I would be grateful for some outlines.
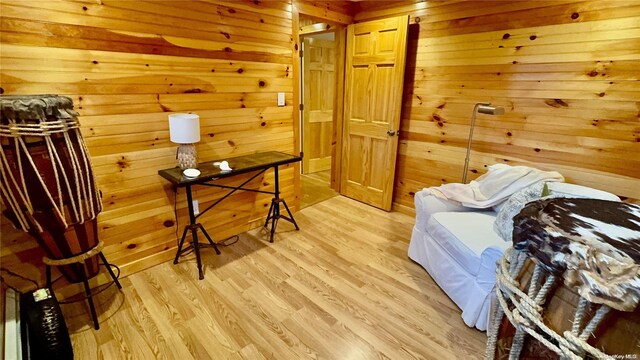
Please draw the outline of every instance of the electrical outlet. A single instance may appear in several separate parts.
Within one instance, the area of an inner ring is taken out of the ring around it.
[[[281,107],[286,105],[285,102],[285,93],[283,92],[278,92],[277,95],[277,105]]]
[[[194,215],[198,215],[199,213],[199,204],[198,200],[193,200],[192,203],[193,203]]]

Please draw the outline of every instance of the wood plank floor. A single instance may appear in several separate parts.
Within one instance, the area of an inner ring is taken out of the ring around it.
[[[300,202],[301,208],[305,208],[331,198],[338,195],[338,193],[330,187],[330,170],[328,170],[309,174],[301,175],[301,194],[302,194]]]
[[[266,232],[257,229],[242,235],[237,243],[221,249],[223,254],[216,256],[212,249],[204,249],[205,279],[198,281],[194,254],[188,255],[176,266],[169,262],[122,279],[123,291],[118,293],[114,287],[99,295],[102,330],[94,331],[81,304],[63,305],[71,332],[76,358],[139,359],[288,359],[311,358],[336,359],[429,359],[480,358],[484,350],[485,334],[464,325],[457,307],[450,301],[422,268],[407,258],[407,249],[414,218],[398,213],[388,213],[346,198],[339,196],[304,209],[294,215],[302,230],[296,231],[286,221],[279,224],[275,242],[269,245]]]

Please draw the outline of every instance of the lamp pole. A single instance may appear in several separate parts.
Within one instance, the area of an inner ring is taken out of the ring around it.
[[[482,102],[480,103],[476,103],[474,107],[470,125],[469,135],[468,140],[466,152],[462,182],[464,184],[466,183],[470,153],[472,141],[473,133],[475,125],[476,116],[478,112],[485,114],[494,115],[502,115],[505,111],[503,107],[497,106],[491,106],[491,103]]]
[[[477,112],[479,106],[489,106],[491,103],[476,103],[474,107],[471,120],[469,133],[467,146],[466,150],[466,154],[463,173],[462,182],[464,184],[466,183],[468,167],[473,133],[475,125],[475,121]]]

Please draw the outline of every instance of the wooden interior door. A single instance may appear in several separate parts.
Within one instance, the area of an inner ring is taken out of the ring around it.
[[[331,158],[333,123],[333,115],[335,84],[335,62],[336,56],[335,41],[310,38],[304,38],[304,45],[303,61],[304,77],[303,126],[303,173],[307,174],[331,169]]]
[[[343,146],[341,192],[344,195],[388,211],[391,209],[393,190],[400,118],[407,39],[408,16],[401,16],[349,25],[347,36],[344,125],[343,130]]]

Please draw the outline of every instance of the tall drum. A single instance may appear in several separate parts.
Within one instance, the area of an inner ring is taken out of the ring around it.
[[[618,358],[636,359],[640,348],[640,205],[592,199],[557,198],[540,200],[528,203],[519,214],[514,217],[513,246],[498,263],[496,295],[498,306],[488,334],[486,358],[507,358],[512,359],[532,357],[549,359]]]
[[[96,217],[102,208],[101,197],[96,185],[88,153],[80,132],[76,113],[71,98],[55,95],[34,95],[30,96],[0,96],[1,115],[0,122],[0,183],[1,197],[6,209],[5,213],[17,227],[29,233],[34,237],[50,259],[64,259],[87,253],[98,245],[98,238]],[[74,283],[82,281],[83,271],[81,262],[59,267],[67,280]],[[98,273],[98,256],[91,256],[85,260],[86,274],[89,279]]]

